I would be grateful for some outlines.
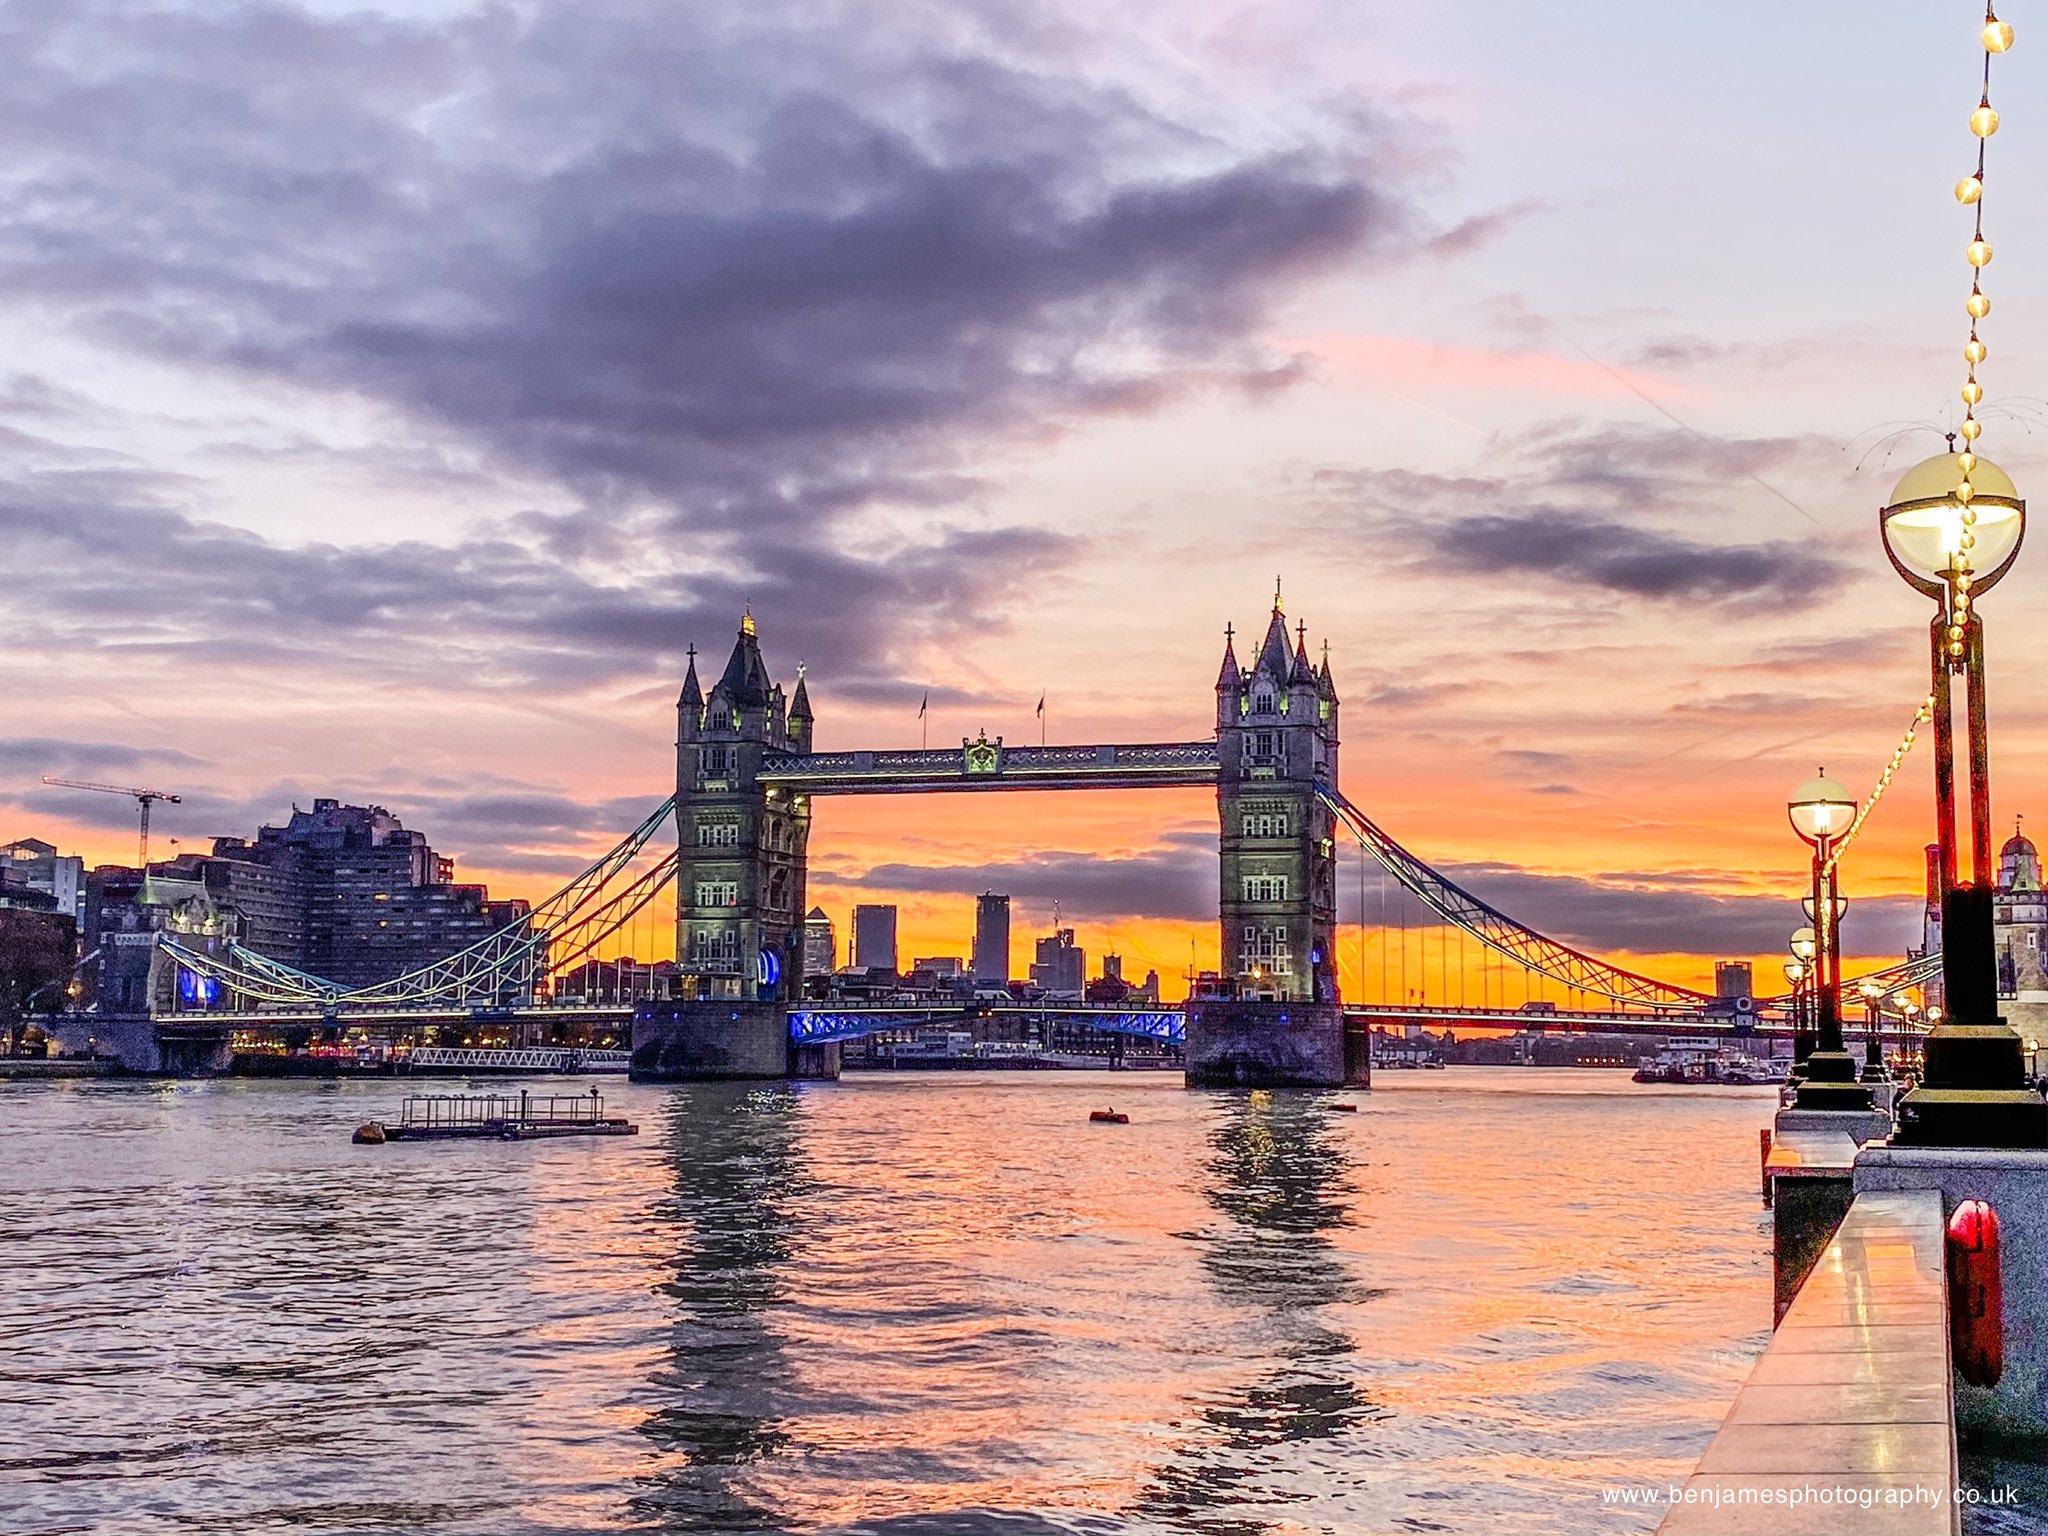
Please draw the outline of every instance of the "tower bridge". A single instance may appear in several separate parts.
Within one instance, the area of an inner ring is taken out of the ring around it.
[[[1210,739],[1157,743],[1014,745],[982,733],[951,748],[816,751],[809,681],[801,667],[789,691],[769,671],[751,612],[743,617],[724,668],[706,690],[692,648],[677,705],[674,792],[615,848],[520,921],[432,964],[373,985],[345,988],[248,950],[214,914],[170,915],[154,947],[150,987],[159,1038],[219,1039],[234,1021],[334,1026],[344,1020],[564,1017],[541,1003],[547,978],[585,962],[665,889],[674,887],[680,996],[641,1007],[633,1023],[636,1071],[649,1078],[834,1073],[838,1041],[906,1022],[892,1010],[805,1007],[803,934],[812,806],[818,796],[1214,787],[1218,814],[1219,996],[1191,998],[1183,1010],[1065,1010],[1101,1026],[1184,1042],[1190,1081],[1288,1084],[1354,1081],[1368,1072],[1368,1029],[1389,1010],[1342,1006],[1336,972],[1336,875],[1340,847],[1353,843],[1439,920],[1515,968],[1614,1010],[1533,1017],[1499,1009],[1394,1009],[1391,1014],[1506,1027],[1721,1030],[1705,993],[1648,977],[1575,949],[1485,903],[1405,849],[1339,789],[1341,707],[1327,651],[1311,661],[1305,624],[1290,628],[1277,590],[1262,638],[1247,664],[1226,627]],[[1886,989],[1914,984],[1940,964],[1938,954],[1877,974]]]
[[[1015,747],[984,733],[952,750],[816,752],[807,677],[786,694],[767,668],[751,613],[744,617],[724,670],[706,691],[692,651],[678,704],[675,812],[678,837],[677,957],[687,996],[635,1032],[650,1074],[766,1069],[786,1046],[786,1009],[801,1000],[805,895],[812,800],[821,795],[1024,791],[1213,786],[1218,796],[1220,951],[1234,977],[1233,996],[1192,1005],[1186,1033],[1192,1079],[1342,1082],[1367,1071],[1362,1031],[1353,1031],[1349,1060],[1337,993],[1334,943],[1339,702],[1326,654],[1318,667],[1309,659],[1305,625],[1291,638],[1277,590],[1264,638],[1250,666],[1239,664],[1229,632],[1215,689],[1215,738],[1192,742]]]

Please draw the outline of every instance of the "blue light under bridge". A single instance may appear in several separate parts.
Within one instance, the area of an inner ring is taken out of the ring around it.
[[[860,1009],[792,1009],[789,1015],[790,1040],[796,1044],[820,1044],[852,1039],[887,1030],[972,1022],[979,1019],[1000,1018],[1084,1026],[1102,1031],[1139,1036],[1174,1045],[1185,1045],[1186,1017],[1181,1010],[1141,1010],[1071,1007],[978,1009],[901,1007]]]

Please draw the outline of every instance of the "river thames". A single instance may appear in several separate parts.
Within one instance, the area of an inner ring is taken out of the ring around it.
[[[901,1074],[830,1083],[640,1087],[605,1081],[607,1101],[642,1125],[632,1139],[350,1146],[356,1122],[395,1117],[402,1084],[221,1081],[0,1086],[0,1260],[10,1343],[0,1363],[0,1529],[36,1532],[515,1532],[1270,1533],[1651,1531],[1661,1510],[1610,1505],[1603,1490],[1675,1483],[1689,1472],[1768,1335],[1771,1259],[1756,1158],[1773,1091],[1639,1087],[1617,1072],[1480,1069],[1384,1074],[1353,1115],[1331,1111],[1334,1094],[1189,1093],[1172,1074]],[[1090,1126],[1087,1111],[1113,1102],[1131,1125]]]

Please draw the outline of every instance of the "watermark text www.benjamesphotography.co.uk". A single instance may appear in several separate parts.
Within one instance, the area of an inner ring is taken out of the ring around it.
[[[1937,1480],[1906,1482],[1807,1482],[1759,1483],[1731,1479],[1722,1483],[1610,1486],[1602,1488],[1603,1505],[1730,1508],[1746,1506],[1855,1509],[1932,1508],[1976,1506],[2012,1509],[2020,1505],[2019,1491],[2011,1484],[1983,1487],[1950,1484]]]

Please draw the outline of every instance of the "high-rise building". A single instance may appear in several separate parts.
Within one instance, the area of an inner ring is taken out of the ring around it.
[[[143,930],[157,920],[150,913],[200,903],[231,918],[236,941],[258,953],[347,987],[379,982],[444,957],[493,932],[524,920],[529,908],[525,901],[492,899],[483,885],[454,883],[452,860],[437,855],[420,832],[406,830],[393,814],[379,806],[350,806],[323,797],[308,811],[295,807],[286,825],[260,827],[256,839],[216,838],[212,852],[152,862],[146,872],[108,866],[94,871],[87,932]]]
[[[1053,934],[1036,940],[1036,961],[1029,972],[1032,983],[1050,997],[1062,999],[1081,999],[1085,989],[1085,952],[1075,944],[1075,931],[1071,928],[1059,928]]]
[[[38,839],[28,838],[0,846],[0,901],[9,888],[18,893],[33,893],[50,898],[49,908],[82,924],[85,908],[84,862],[80,856],[58,856],[54,846]],[[30,905],[30,901],[20,900],[18,905]]]
[[[814,906],[806,916],[804,926],[804,973],[806,977],[828,977],[837,967],[836,934],[834,924],[822,907]]]
[[[853,965],[863,969],[894,973],[898,970],[897,949],[897,907],[892,904],[864,904],[855,906],[853,917]]]
[[[972,951],[973,981],[999,986],[1005,985],[1010,978],[1010,900],[1009,895],[987,892],[977,898],[975,934]]]

